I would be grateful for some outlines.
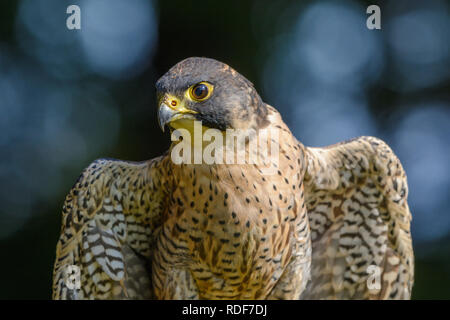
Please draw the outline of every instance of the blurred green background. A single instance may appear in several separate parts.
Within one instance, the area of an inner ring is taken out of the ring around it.
[[[410,186],[409,202],[413,216],[412,232],[416,257],[416,279],[412,294],[415,299],[450,299],[450,102],[449,1],[234,1],[60,0],[0,1],[0,153],[0,299],[49,299],[55,248],[60,228],[60,212],[65,196],[83,168],[96,158],[109,157],[132,160],[143,160],[157,156],[169,146],[169,137],[161,133],[156,121],[154,85],[157,79],[174,64],[188,56],[204,56],[217,59],[229,64],[253,82],[264,100],[278,109],[298,139],[306,145],[322,146],[361,135],[375,135],[385,140],[397,153],[407,172]],[[72,3],[81,7],[81,30],[68,30],[66,9]],[[381,7],[381,30],[368,30],[366,9],[372,3]]]

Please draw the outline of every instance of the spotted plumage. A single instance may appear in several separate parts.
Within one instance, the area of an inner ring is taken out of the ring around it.
[[[407,201],[408,188],[405,173],[398,159],[384,142],[372,137],[362,137],[357,139],[325,148],[307,148],[308,168],[305,177],[306,202],[310,223],[313,246],[312,273],[312,279],[302,297],[313,299],[323,298],[330,299],[409,299],[413,283],[414,261],[410,230],[411,217]],[[380,288],[368,289],[367,283],[369,279],[370,265],[379,268]]]
[[[117,160],[96,160],[84,171],[66,198],[53,278],[53,298],[59,299],[236,299],[409,298],[413,279],[413,256],[409,231],[410,213],[406,202],[407,192],[406,178],[399,161],[386,144],[376,138],[364,137],[326,148],[307,148],[297,141],[274,108],[264,104],[251,83],[228,66],[212,59],[190,58],[179,63],[157,82],[160,125],[191,130],[190,122],[200,120],[205,128],[214,128],[224,133],[226,129],[256,129],[256,134],[248,137],[247,145],[254,139],[260,139],[260,129],[278,129],[280,139],[271,141],[279,150],[278,162],[266,157],[262,165],[251,163],[249,155],[256,152],[246,148],[244,164],[176,164],[171,157],[175,142],[166,154],[153,160],[136,163]],[[81,288],[72,290],[67,284],[67,266],[78,266],[81,272]],[[369,275],[367,268],[372,265],[380,268],[381,288],[370,290],[367,285]],[[191,88],[198,83],[205,84],[194,93],[202,93],[201,99],[190,96]],[[273,168],[273,174],[266,174],[262,166]]]

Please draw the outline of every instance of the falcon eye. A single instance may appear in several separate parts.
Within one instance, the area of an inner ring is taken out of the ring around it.
[[[203,101],[207,99],[211,94],[213,89],[212,85],[206,82],[201,82],[191,87],[189,91],[189,94],[191,98],[192,99],[199,102],[199,101]]]

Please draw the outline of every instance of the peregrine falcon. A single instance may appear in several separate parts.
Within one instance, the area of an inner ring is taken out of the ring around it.
[[[175,163],[171,155],[181,140],[173,142],[165,154],[152,160],[137,162],[108,159],[96,160],[84,170],[67,196],[63,207],[61,234],[57,244],[53,278],[53,299],[409,299],[411,294],[414,262],[410,229],[411,217],[407,202],[408,187],[405,173],[399,160],[384,142],[374,137],[362,137],[323,148],[306,147],[295,138],[276,109],[263,102],[252,83],[226,64],[207,58],[188,58],[178,63],[157,81],[158,117],[161,129],[184,130],[194,134],[194,122],[201,122],[201,132],[213,129],[225,135],[231,130],[252,130],[256,134],[247,136],[243,146],[258,138],[263,129],[276,129],[280,136],[269,143],[278,147],[278,162],[267,158],[264,164],[272,168],[274,174],[266,174],[259,164],[252,163],[245,157],[244,163]],[[74,279],[80,280],[78,287],[69,282]]]

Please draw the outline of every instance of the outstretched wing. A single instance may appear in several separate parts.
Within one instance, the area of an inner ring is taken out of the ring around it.
[[[410,231],[410,223],[411,217],[407,202],[408,187],[405,173],[398,159],[387,145],[381,140],[371,137],[361,137],[350,141],[323,148],[307,148],[308,166],[305,178],[305,196],[312,237],[312,257],[311,280],[302,295],[303,299],[410,299],[413,282],[414,261]]]
[[[94,162],[83,172],[66,198],[63,211],[61,234],[57,246],[53,277],[53,299],[144,299],[152,297],[151,276],[151,258],[153,238],[159,227],[166,197],[164,192],[167,185],[163,157],[146,162],[138,163],[101,159]]]

